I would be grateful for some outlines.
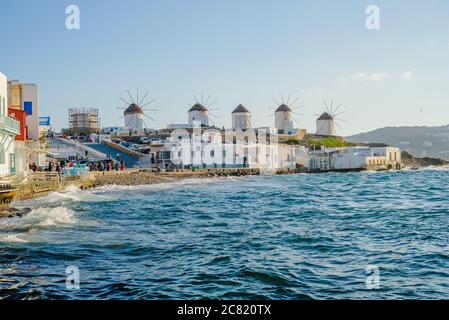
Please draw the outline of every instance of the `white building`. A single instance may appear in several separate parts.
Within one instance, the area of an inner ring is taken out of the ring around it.
[[[347,147],[345,148],[327,148],[322,150],[309,152],[309,169],[313,171],[318,170],[318,171],[341,170],[377,170],[398,169],[402,169],[401,154],[400,149],[388,147]]]
[[[143,109],[133,102],[124,112],[124,121],[125,125],[124,126],[129,128],[134,132],[141,132],[144,128],[144,113]]]
[[[195,124],[194,123],[190,124],[180,124],[170,123],[172,124],[167,124],[167,129],[173,130],[180,129],[190,129],[195,128]]]
[[[8,117],[8,85],[6,76],[2,73],[0,73],[0,176],[7,176],[16,173],[15,146],[15,139],[16,135],[20,134],[20,123],[12,118]]]
[[[28,140],[39,140],[39,101],[38,88],[36,84],[22,84],[22,99],[23,109],[27,114],[26,120],[28,131]]]
[[[300,157],[306,155],[306,151],[304,147],[267,142],[264,138],[257,138],[255,133],[247,136],[248,131],[237,130],[230,134],[223,136],[223,132],[217,130],[215,131],[180,135],[167,139],[164,143],[163,153],[171,155],[163,158],[170,159],[174,166],[178,168],[255,168],[266,169],[295,168],[299,160],[305,164],[305,159]]]
[[[400,149],[396,147],[370,147],[373,151],[374,156],[378,156],[385,157],[387,164],[389,164],[393,165],[397,163],[401,163],[402,161],[402,154],[401,149]]]
[[[25,145],[26,152],[21,152],[17,154],[21,156],[26,155],[22,162],[34,162],[39,166],[46,165],[46,154],[45,145],[40,142],[41,132],[39,124],[40,120],[39,111],[39,101],[38,86],[35,84],[22,84],[22,82],[18,80],[13,80],[8,83],[8,91],[9,105],[11,108],[25,111],[27,115],[25,120],[27,136],[26,138]]]
[[[244,130],[248,129],[252,127],[251,122],[251,113],[241,104],[237,106],[237,107],[232,113],[232,128],[235,130]]]
[[[107,134],[113,136],[129,135],[129,134],[132,130],[131,128],[125,127],[103,127],[101,131],[102,134]]]
[[[336,130],[336,126],[334,117],[330,114],[326,112],[325,112],[321,114],[321,116],[317,119],[316,123],[317,129],[316,134],[320,136],[335,136],[337,135]]]
[[[282,104],[276,109],[275,114],[275,127],[281,132],[279,133],[288,134],[292,134],[293,132],[293,112],[290,107],[289,108],[286,104]]]
[[[196,103],[188,112],[188,124],[192,126],[197,122],[199,123],[201,127],[208,126],[209,126],[209,117],[207,108],[202,105],[198,103]]]

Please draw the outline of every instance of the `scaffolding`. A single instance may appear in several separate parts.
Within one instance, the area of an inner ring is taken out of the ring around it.
[[[99,128],[99,124],[98,109],[92,108],[69,108],[69,128],[72,129],[95,129],[95,130]]]

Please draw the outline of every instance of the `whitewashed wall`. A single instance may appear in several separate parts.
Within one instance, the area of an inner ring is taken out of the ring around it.
[[[199,111],[195,110],[193,111],[189,111],[188,114],[188,124],[193,126],[194,122],[200,122],[200,124],[205,126],[209,126],[209,121],[208,112],[206,111]]]
[[[276,112],[275,113],[275,127],[280,130],[289,131],[293,129],[293,114],[292,112],[284,111],[278,111]]]
[[[33,84],[23,84],[22,98],[23,108],[26,101],[27,102],[32,102],[32,115],[28,115],[26,119],[27,124],[28,128],[28,135],[29,139],[34,140],[39,140],[39,100],[38,89],[37,85]]]
[[[251,128],[251,114],[247,112],[243,112],[239,113],[232,113],[232,128],[235,129],[247,129]]]
[[[1,141],[0,150],[0,176],[5,176],[10,174],[10,154],[14,154],[14,144],[15,136],[6,134],[0,129],[0,143]],[[8,93],[7,84],[7,77],[2,73],[0,73],[0,116],[7,116]]]

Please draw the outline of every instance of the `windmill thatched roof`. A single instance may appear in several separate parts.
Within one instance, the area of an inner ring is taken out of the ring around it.
[[[142,108],[136,104],[134,103],[133,103],[129,105],[129,106],[124,112],[125,116],[127,114],[132,114],[139,113],[143,114],[144,113]]]
[[[250,113],[248,109],[247,109],[241,104],[239,104],[234,110],[232,113]]]
[[[287,104],[281,104],[276,110],[275,112],[292,112],[291,108],[286,105]]]
[[[316,120],[334,120],[333,116],[331,115],[327,112],[323,112],[319,118]]]
[[[208,111],[206,107],[205,107],[199,103],[195,103],[197,104],[193,105],[189,111],[200,111],[205,112],[203,111]]]

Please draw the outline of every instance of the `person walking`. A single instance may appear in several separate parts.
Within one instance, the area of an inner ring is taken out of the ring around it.
[[[61,178],[61,171],[62,171],[61,167],[59,163],[56,163],[56,167],[55,169],[58,174],[59,181],[63,180]]]
[[[123,171],[125,170],[125,165],[123,160],[121,160],[120,163],[120,170]]]

